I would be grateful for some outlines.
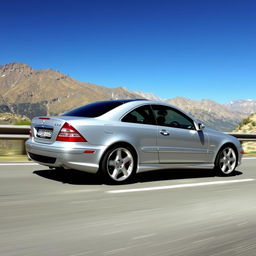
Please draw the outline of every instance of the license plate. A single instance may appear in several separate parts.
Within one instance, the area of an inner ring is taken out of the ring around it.
[[[45,138],[50,139],[52,136],[52,130],[44,129],[39,129],[37,132],[37,137],[41,138]]]

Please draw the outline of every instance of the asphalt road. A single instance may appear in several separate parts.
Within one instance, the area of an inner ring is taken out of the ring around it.
[[[174,170],[153,172],[137,176],[137,183],[119,186],[102,185],[94,176],[74,171],[61,172],[57,173],[39,165],[24,164],[0,164],[0,256],[33,256],[48,255],[59,256],[108,255],[137,256],[145,255],[206,256],[234,256],[241,255],[252,256],[256,255],[256,159],[245,159],[233,177],[216,177],[212,171],[198,170]]]

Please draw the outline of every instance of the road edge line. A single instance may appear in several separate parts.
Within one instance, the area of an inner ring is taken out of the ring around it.
[[[255,179],[242,179],[238,180],[219,181],[205,182],[198,183],[184,184],[180,184],[164,186],[151,187],[143,188],[128,189],[116,190],[111,190],[105,192],[111,194],[124,193],[141,192],[158,190],[162,190],[179,188],[196,187],[214,185],[219,185],[235,183],[239,183],[246,182],[255,181]]]

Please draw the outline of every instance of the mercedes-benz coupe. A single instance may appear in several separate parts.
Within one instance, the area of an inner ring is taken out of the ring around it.
[[[125,100],[113,100],[90,103],[67,112],[60,116],[50,117],[39,117],[33,118],[31,126],[31,136],[26,142],[26,148],[29,158],[43,165],[56,168],[74,169],[92,173],[99,173],[104,177],[106,182],[121,183],[131,180],[136,173],[157,169],[198,168],[215,169],[222,175],[230,175],[240,163],[243,150],[239,142],[235,137],[207,128],[189,114],[174,106],[157,101],[129,99]]]

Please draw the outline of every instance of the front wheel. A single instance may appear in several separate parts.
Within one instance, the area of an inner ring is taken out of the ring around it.
[[[136,163],[136,159],[135,155],[133,151],[130,147],[126,146],[117,146],[108,150],[103,157],[101,164],[101,170],[106,182],[109,183],[113,183],[117,184],[126,182],[131,181],[135,173],[137,164]]]
[[[237,165],[237,156],[234,149],[232,147],[228,146],[222,148],[218,154],[215,163],[215,168],[218,172],[220,174],[226,176],[224,175],[229,175],[233,173]]]

